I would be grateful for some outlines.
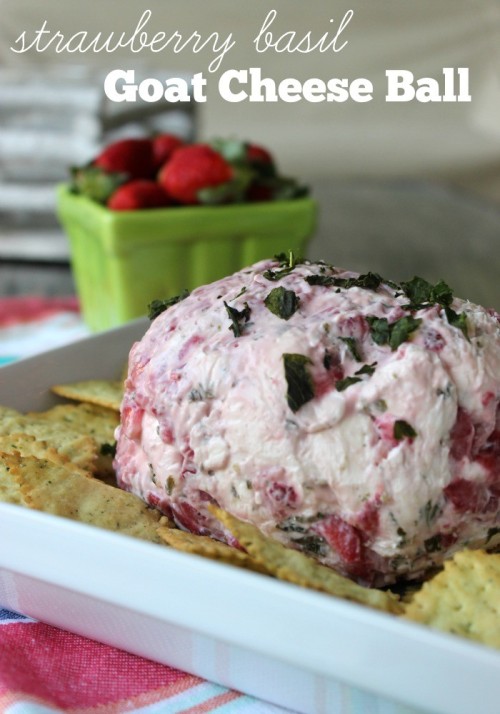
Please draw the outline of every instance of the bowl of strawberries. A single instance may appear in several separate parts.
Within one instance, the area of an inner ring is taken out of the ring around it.
[[[209,143],[186,143],[172,134],[162,134],[155,137],[122,139],[106,146],[88,165],[71,168],[71,181],[58,187],[57,208],[60,221],[69,239],[72,269],[85,321],[91,329],[98,331],[122,324],[147,313],[149,305],[156,299],[165,299],[223,277],[259,260],[290,250],[302,256],[315,227],[316,203],[300,183],[279,173],[274,157],[265,147],[245,141],[219,139]]]

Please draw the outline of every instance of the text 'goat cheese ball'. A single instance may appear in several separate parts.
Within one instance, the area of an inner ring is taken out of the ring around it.
[[[120,485],[173,517],[181,528],[233,542],[207,510],[207,503],[215,503],[281,541],[366,584],[382,585],[406,578],[417,578],[463,545],[491,547],[499,541],[500,520],[500,315],[454,297],[444,281],[433,285],[417,277],[398,285],[372,273],[361,275],[318,262],[296,261],[292,255],[264,261],[178,299],[154,319],[144,338],[132,347],[115,462]]]

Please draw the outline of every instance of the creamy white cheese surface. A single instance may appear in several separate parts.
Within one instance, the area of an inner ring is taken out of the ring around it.
[[[371,274],[361,276],[320,263],[293,263],[293,259],[262,262],[211,285],[203,286],[156,317],[146,335],[131,351],[115,463],[120,485],[173,516],[180,527],[232,541],[208,513],[206,503],[213,502],[282,541],[363,582],[378,585],[420,575],[462,545],[494,545],[500,526],[500,326],[498,314],[452,297],[445,287],[409,281],[400,287]]]

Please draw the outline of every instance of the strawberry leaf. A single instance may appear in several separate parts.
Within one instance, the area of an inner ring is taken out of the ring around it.
[[[71,185],[71,190],[75,193],[86,196],[90,199],[100,203],[105,204],[118,187],[127,182],[129,175],[122,173],[109,173],[98,167],[89,165],[82,167],[74,167],[70,169],[72,178]]]

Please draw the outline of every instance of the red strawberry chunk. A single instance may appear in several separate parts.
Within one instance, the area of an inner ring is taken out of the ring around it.
[[[379,506],[376,502],[372,501],[366,503],[362,511],[357,517],[357,524],[359,529],[367,535],[372,537],[376,535],[379,527]]]
[[[172,506],[173,518],[175,522],[178,526],[191,532],[199,535],[210,534],[206,527],[205,520],[201,513],[186,501],[181,501]]]
[[[317,529],[328,543],[332,549],[336,551],[344,562],[348,564],[358,564],[363,561],[364,551],[361,534],[359,530],[341,518],[335,515],[330,515],[318,524]]]
[[[276,506],[283,508],[292,508],[296,506],[299,500],[297,492],[292,486],[282,482],[275,481],[266,486],[266,493],[269,498],[274,504]]]
[[[484,448],[480,451],[475,460],[481,464],[488,472],[491,479],[500,481],[500,429],[496,429],[490,436]]]
[[[426,348],[430,351],[435,352],[439,352],[443,349],[445,345],[445,341],[442,335],[437,331],[429,327],[424,334],[424,344]]]
[[[444,492],[445,497],[451,502],[456,510],[461,513],[473,512],[477,513],[485,510],[488,504],[489,498],[489,494],[484,483],[472,481],[461,478],[457,478],[445,487]]]
[[[456,421],[450,433],[450,456],[458,462],[464,458],[470,458],[474,440],[475,430],[470,414],[462,408],[458,407]]]

